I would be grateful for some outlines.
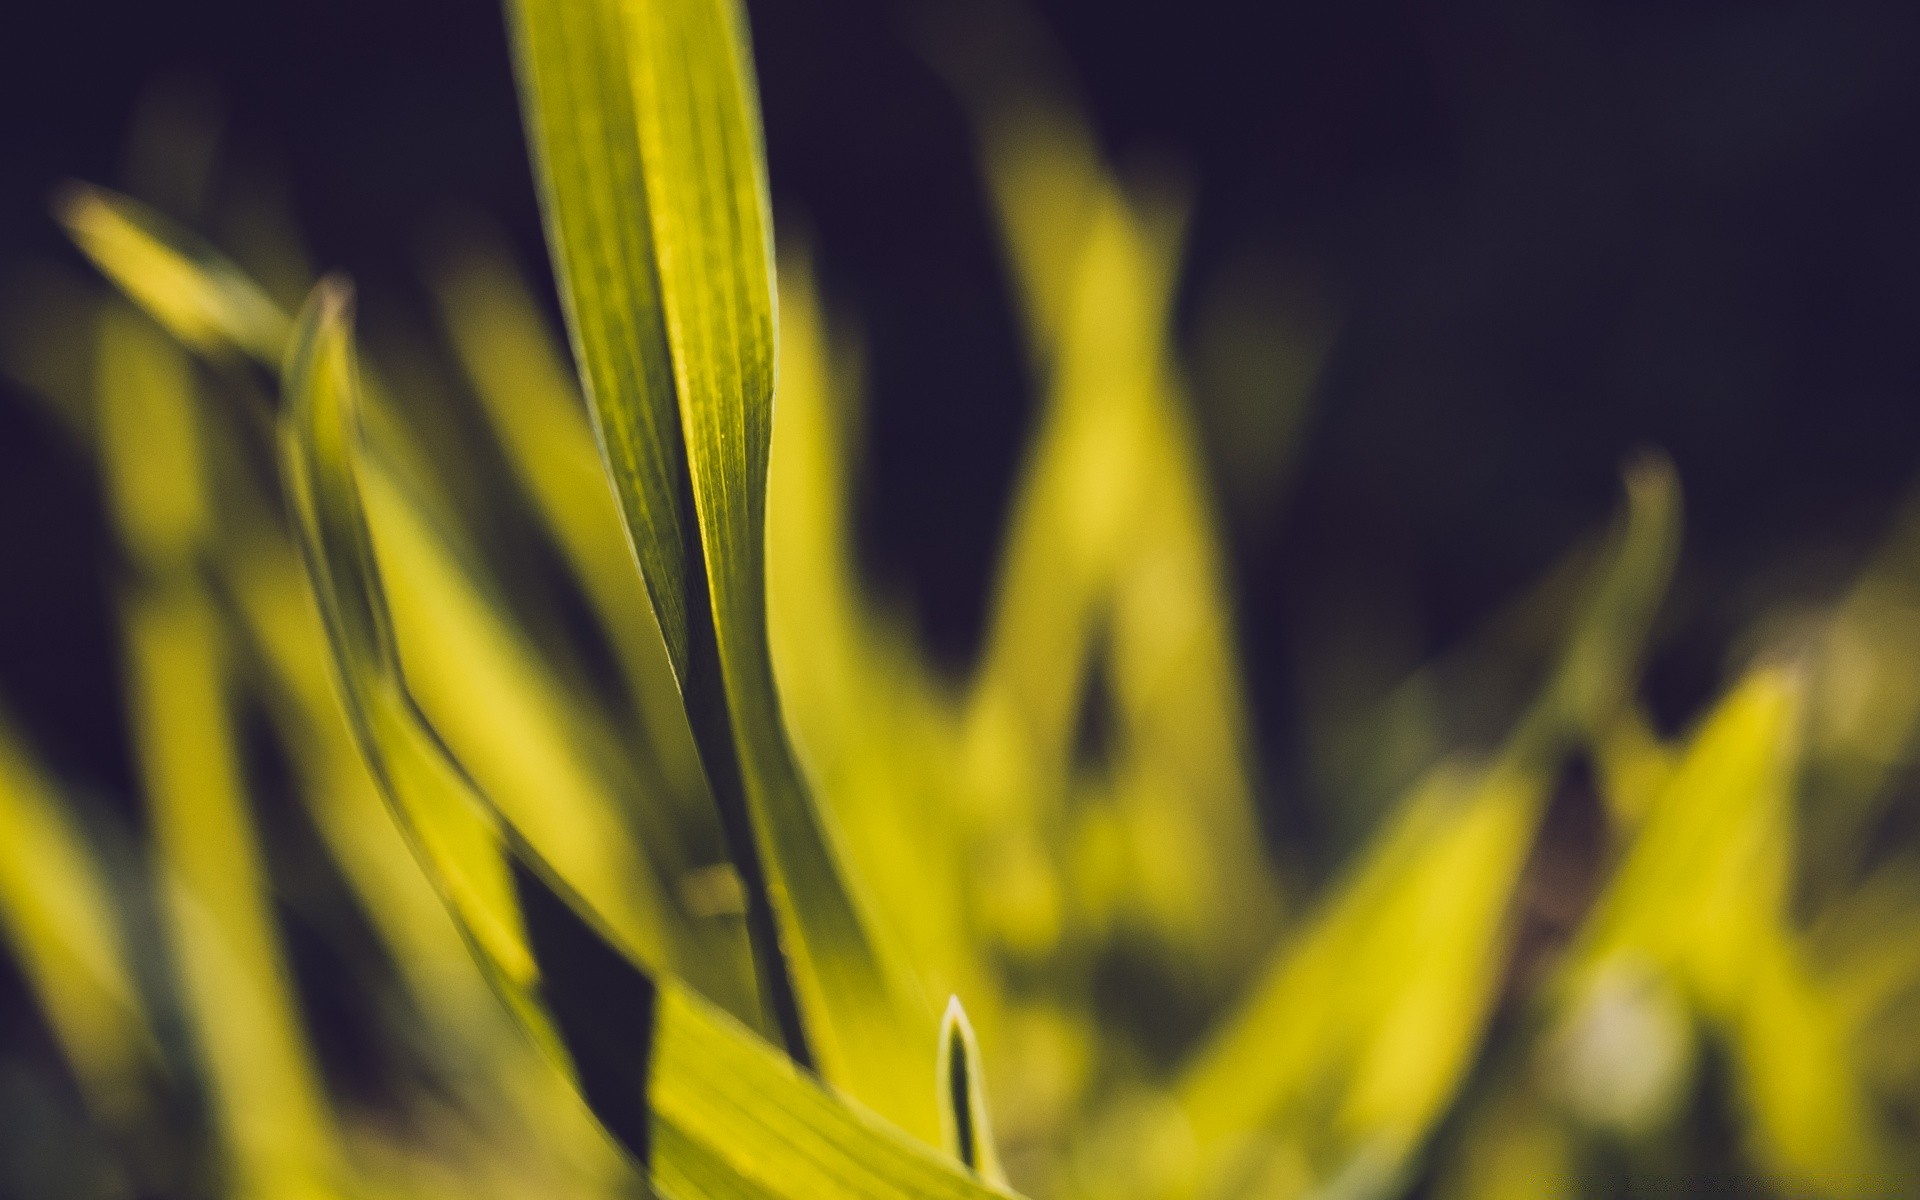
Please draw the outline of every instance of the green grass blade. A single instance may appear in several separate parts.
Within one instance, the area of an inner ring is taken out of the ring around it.
[[[99,420],[102,469],[123,543],[139,572],[125,609],[131,725],[154,832],[155,878],[192,1034],[205,1073],[223,1151],[237,1190],[258,1194],[330,1189],[342,1183],[338,1145],[284,962],[241,769],[223,634],[193,568],[211,525],[198,427],[199,409],[188,351],[162,335],[146,318],[116,303],[104,312],[99,349]]]
[[[282,472],[356,737],[433,879],[487,966],[522,986],[535,975],[500,847],[502,835],[494,814],[458,791],[459,778],[401,686],[398,646],[375,564],[373,544],[352,463],[357,427],[351,421],[356,369],[341,326],[349,299],[341,284],[322,283],[288,348],[286,375],[288,408]]]
[[[768,649],[764,542],[774,360],[770,230],[754,97],[740,14],[728,0],[566,3],[521,0],[510,5],[529,130],[565,309],[602,444],[689,712],[697,744],[749,893],[750,917],[771,908],[756,932],[764,988],[791,1050],[858,1097],[930,1140],[935,1128],[933,1105],[899,1070],[933,1034],[932,1013],[845,873],[827,818],[809,794],[787,740]]]

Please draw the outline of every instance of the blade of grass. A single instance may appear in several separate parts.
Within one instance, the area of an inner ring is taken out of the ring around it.
[[[589,1194],[621,1194],[634,1187],[630,1165],[608,1145],[603,1133],[499,1005],[457,924],[389,811],[356,745],[334,689],[329,649],[311,589],[293,547],[273,541],[248,544],[220,564],[222,580],[257,658],[258,685],[287,747],[318,830],[378,933],[422,1018],[422,1031],[464,1109],[478,1115],[486,1132],[472,1151],[474,1159],[543,1167]]]
[[[797,752],[843,834],[851,863],[893,920],[927,986],[974,998],[974,1017],[991,1029],[997,988],[970,927],[965,895],[969,883],[953,817],[957,723],[950,691],[921,653],[904,621],[869,600],[861,585],[852,539],[850,442],[858,371],[850,347],[831,336],[804,252],[785,246],[779,273],[781,324],[777,413],[769,478],[768,541],[769,619],[775,666]]]
[[[979,1046],[957,995],[951,999],[943,1017],[935,1081],[939,1090],[943,1143],[949,1152],[983,1179],[1005,1186],[1005,1174],[999,1159],[985,1097],[984,1079]]]
[[[56,212],[79,246],[103,272],[180,339],[202,353],[222,354],[230,347],[266,362],[276,361],[288,333],[287,318],[270,299],[223,258],[187,233],[136,203],[95,187],[72,183],[56,199]]]
[[[568,4],[523,0],[510,5],[524,106],[563,303],[601,442],[749,900],[763,987],[791,1053],[924,1138],[935,1136],[934,1105],[898,1071],[933,1030],[932,1012],[845,867],[826,812],[814,802],[793,758],[773,680],[765,603],[765,493],[771,428],[774,340],[770,231],[754,97],[740,13],[730,0]]]
[[[144,1004],[135,986],[123,930],[105,871],[44,771],[31,759],[5,713],[0,711],[0,926],[98,1117],[113,1124],[129,1120],[143,1101],[142,1076],[154,1060],[155,1047]]]
[[[135,597],[127,611],[133,722],[155,832],[156,874],[193,1033],[212,1095],[225,1158],[237,1190],[256,1195],[321,1195],[344,1184],[328,1105],[321,1092],[282,957],[239,769],[219,658],[218,630],[205,603],[183,587],[166,587]]]

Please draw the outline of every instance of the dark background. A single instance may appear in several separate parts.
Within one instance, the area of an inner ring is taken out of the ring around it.
[[[1183,163],[1196,202],[1182,328],[1213,279],[1254,247],[1308,284],[1337,318],[1294,486],[1264,507],[1230,507],[1235,596],[1269,779],[1292,781],[1295,661],[1331,595],[1390,594],[1420,655],[1445,649],[1613,509],[1621,458],[1643,444],[1664,447],[1677,462],[1688,503],[1687,572],[1648,688],[1663,722],[1682,721],[1717,683],[1729,636],[1758,594],[1829,588],[1885,525],[1920,460],[1920,170],[1920,8],[1900,3],[1142,3],[1051,0],[1036,4],[1114,156]],[[755,0],[752,16],[777,204],[810,226],[828,286],[865,328],[873,396],[862,534],[870,566],[956,667],[973,653],[1011,482],[1032,414],[1011,300],[961,107],[923,53],[925,12],[875,0]],[[283,173],[316,261],[404,293],[423,230],[450,206],[483,210],[503,222],[530,263],[542,250],[497,7],[443,0],[10,4],[0,22],[0,269],[51,256],[78,265],[46,213],[47,190],[62,177],[119,182],[127,123],[144,88],[169,71],[209,80],[224,98],[231,155]],[[63,772],[113,788],[127,779],[105,540],[91,477],[46,418],[9,384],[0,400],[0,694]]]

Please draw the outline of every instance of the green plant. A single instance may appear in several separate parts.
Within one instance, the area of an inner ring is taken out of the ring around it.
[[[1780,1191],[1854,1195],[1894,1181],[1902,1158],[1855,1057],[1892,1027],[1920,963],[1873,968],[1920,902],[1906,863],[1825,862],[1821,943],[1790,912],[1801,764],[1843,821],[1862,827],[1915,733],[1909,556],[1896,547],[1796,664],[1761,659],[1683,744],[1662,743],[1633,702],[1639,658],[1678,552],[1678,485],[1657,456],[1629,466],[1622,519],[1478,649],[1414,678],[1368,727],[1391,808],[1341,884],[1295,912],[1260,840],[1230,613],[1166,315],[1180,252],[1177,205],[1107,173],[1070,114],[1020,96],[981,95],[976,113],[1048,404],[1020,487],[983,660],[964,684],[946,680],[860,584],[846,538],[854,353],[831,333],[798,245],[776,267],[746,35],[729,0],[510,0],[521,90],[579,385],[504,256],[480,241],[444,258],[434,279],[443,325],[494,449],[463,451],[412,346],[363,367],[346,283],[322,280],[295,317],[222,255],[128,198],[77,187],[60,204],[77,243],[131,300],[100,304],[95,403],[68,403],[99,459],[129,569],[123,600],[131,709],[152,825],[145,877],[126,887],[16,737],[0,744],[0,916],[102,1125],[116,1132],[139,1189],[275,1194],[654,1190],[669,1196],[1132,1195],[1390,1195],[1426,1174],[1463,1195],[1573,1190],[1587,1157],[1628,1146],[1629,1174],[1684,1179],[1696,1164],[1665,1149],[1704,1046],[1730,1057],[1752,1175]],[[236,712],[261,707],[324,858],[372,936],[370,984],[399,996],[386,1051],[429,1076],[387,1115],[342,1103],[313,1059],[279,939]],[[1620,865],[1568,948],[1516,1006],[1523,1035],[1488,1041],[1514,942],[1512,913],[1561,767],[1575,753],[1595,760]],[[605,684],[556,607],[506,567],[482,496],[502,477],[555,546],[618,670]],[[1423,702],[1511,672],[1539,678],[1494,748],[1450,745]],[[1093,765],[1073,752],[1081,683],[1097,661],[1110,681],[1116,744]],[[159,905],[170,988],[152,988],[125,895],[148,887]],[[192,1079],[210,1101],[198,1138],[165,1135]],[[1149,998],[1130,1007],[1106,981],[1117,973]]]

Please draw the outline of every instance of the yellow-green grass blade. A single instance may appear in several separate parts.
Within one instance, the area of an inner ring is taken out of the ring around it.
[[[620,5],[599,0],[581,4],[509,3],[526,118],[560,298],[594,425],[676,673],[685,681],[691,605],[685,582],[700,561],[673,375],[662,309],[630,69],[628,41]]]
[[[1396,1172],[1439,1118],[1478,1042],[1503,951],[1506,910],[1541,811],[1550,775],[1578,730],[1605,720],[1603,704],[1617,705],[1670,572],[1677,525],[1677,500],[1669,473],[1645,467],[1629,471],[1626,513],[1610,556],[1543,692],[1490,769],[1468,773],[1442,767],[1411,795],[1333,901],[1281,950],[1180,1081],[1178,1093],[1197,1149],[1186,1187],[1220,1184],[1318,1149],[1312,1172],[1323,1180],[1342,1170]]]
[[[1503,918],[1544,797],[1545,781],[1537,775],[1441,767],[1407,798],[1337,896],[1280,953],[1181,1078],[1176,1095],[1192,1138],[1190,1159],[1148,1164],[1158,1172],[1138,1194],[1199,1194],[1270,1174],[1278,1162],[1293,1161],[1321,1186],[1354,1168],[1395,1173],[1445,1109],[1473,1051],[1500,972]]]
[[[1766,664],[1752,670],[1715,708],[1666,775],[1605,895],[1599,901],[1555,992],[1575,1039],[1607,978],[1629,971],[1651,976],[1681,990],[1694,1010],[1727,1040],[1749,1126],[1750,1151],[1790,1194],[1859,1195],[1889,1192],[1894,1178],[1878,1118],[1864,1088],[1841,991],[1815,975],[1789,918],[1794,839],[1792,790],[1801,759],[1804,677],[1799,668]],[[1670,1116],[1674,1100],[1661,1096],[1641,1125]]]
[[[1119,195],[1109,193],[1087,215],[1067,313],[1068,320],[1043,422],[1020,483],[995,592],[986,648],[974,688],[971,720],[1017,737],[1042,780],[1066,773],[1079,683],[1093,634],[1093,608],[1111,585],[1141,509],[1137,485],[1147,447],[1141,430],[1155,402],[1163,320],[1169,291],[1168,262],[1146,245]]]
[[[1279,905],[1253,814],[1245,704],[1234,666],[1234,640],[1195,442],[1163,338],[1174,266],[1172,219],[1146,217],[1108,182],[1094,179],[1081,225],[1078,254],[1060,310],[1046,413],[1016,498],[984,656],[969,702],[969,752],[976,769],[976,817],[987,838],[1057,844],[1076,822],[1075,903],[1101,924],[1139,935],[1166,953],[1188,991],[1217,991],[1269,938]],[[1090,670],[1104,661],[1117,731],[1101,792],[1070,816],[1076,719]],[[1024,954],[1045,955],[1054,936],[1038,903],[1030,915],[1006,905],[1003,932]]]
[[[308,1054],[303,1025],[287,978],[238,761],[218,629],[210,607],[180,575],[134,595],[126,608],[132,714],[142,778],[152,812],[156,879],[195,1044],[207,1077],[224,1163],[237,1195],[308,1197],[330,1194],[345,1186],[331,1115]]]
[[[236,359],[248,359],[277,372],[292,320],[231,260],[139,202],[90,185],[73,184],[62,197],[59,209],[71,235],[105,275],[129,298],[181,342],[212,363],[224,366]],[[446,478],[447,449],[431,450],[415,426],[414,413],[402,413],[381,381],[370,374],[365,382],[369,398],[368,424],[377,429],[392,461],[441,521],[449,536],[463,529]]]
[[[238,757],[223,639],[194,569],[210,524],[194,382],[185,351],[140,315],[115,304],[104,312],[99,346],[98,393],[102,472],[123,544],[140,572],[125,613],[131,722],[154,831],[155,876],[196,1046],[207,1076],[227,1169],[242,1193],[297,1196],[323,1193],[342,1184],[330,1113],[307,1055],[304,1030],[284,967]]]
[[[523,0],[510,5],[524,101],[561,293],[599,435],[749,900],[763,986],[790,1049],[839,1085],[928,1140],[936,1130],[932,1099],[901,1070],[933,1035],[933,1014],[843,862],[826,812],[814,803],[788,744],[768,646],[764,542],[774,363],[771,233],[743,18],[730,0],[565,3]]]
[[[101,314],[97,359],[97,429],[105,484],[123,544],[136,561],[148,564],[188,561],[208,535],[212,511],[203,459],[191,361],[185,351],[143,314],[117,300],[106,305]]]
[[[465,946],[453,941],[454,962],[432,952],[434,927],[454,929],[380,804],[340,717],[329,679],[325,640],[304,578],[259,495],[245,493],[220,496],[222,521],[245,548],[217,556],[215,566],[255,651],[269,661],[276,675],[269,697],[300,712],[299,721],[283,721],[315,804],[317,822],[338,860],[357,884],[381,880],[381,891],[367,905],[377,924],[392,938],[402,970],[444,980],[473,969]],[[207,549],[211,485],[237,468],[220,460],[219,429],[194,400],[191,367],[179,346],[143,315],[114,300],[103,309],[98,338],[98,411],[87,424],[96,432],[106,490],[128,552],[147,570],[168,574]],[[402,865],[423,898],[396,869]]]
[[[1042,84],[998,62],[950,62],[972,114],[990,193],[1021,302],[1030,358],[1037,369],[1049,368],[1066,328],[1087,231],[1086,224],[1108,182],[1084,117],[1066,98],[1049,94]]]
[[[60,218],[79,246],[104,273],[185,343],[204,353],[226,353],[230,348],[264,361],[276,361],[288,332],[287,318],[268,297],[234,267],[188,234],[136,203],[100,188],[75,183],[62,193],[56,205]]]
[[[1193,921],[1160,904],[1154,916],[1176,940],[1261,937],[1272,888],[1255,848],[1246,765],[1244,702],[1234,673],[1231,619],[1218,600],[1220,571],[1195,441],[1167,350],[1167,308],[1176,271],[1180,222],[1164,202],[1139,204],[1105,173],[1083,125],[1066,105],[992,89],[973,95],[990,184],[1017,275],[1027,292],[1030,333],[1048,390],[1047,414],[1017,500],[975,705],[992,709],[993,693],[1013,693],[1045,759],[1060,760],[1084,663],[1071,649],[1096,633],[1095,609],[1105,610],[1109,653],[1122,726],[1121,794],[1143,799],[1126,821],[1225,856],[1220,892],[1239,898],[1240,919]],[[1166,784],[1183,779],[1188,794],[1158,805]]]
[[[488,804],[412,703],[402,671],[357,477],[353,369],[344,295],[325,284],[303,318],[288,357],[287,469],[307,558],[360,744],[425,864],[510,1007],[570,1072],[595,1112],[668,1196],[981,1196],[993,1194],[932,1150],[831,1094],[771,1047],[616,939],[523,839],[508,839]],[[464,855],[434,848],[465,847]]]
[[[377,572],[374,548],[357,480],[350,471],[359,429],[336,410],[357,386],[346,335],[332,324],[343,321],[347,298],[337,284],[322,283],[288,351],[286,429],[283,478],[330,644],[345,705],[362,749],[428,871],[486,965],[520,986],[534,977],[500,844],[497,815],[457,789],[458,777],[400,684],[398,645]]]
[[[1643,647],[1678,557],[1681,497],[1672,465],[1664,456],[1649,453],[1630,462],[1625,470],[1626,510],[1623,525],[1615,534],[1611,557],[1597,589],[1587,599],[1541,699],[1522,720],[1514,738],[1521,753],[1551,757],[1579,742],[1590,744],[1602,738],[1631,695]]]
[[[657,871],[643,867],[608,793],[631,795],[638,789],[621,772],[613,731],[598,728],[597,715],[569,698],[479,591],[394,470],[384,466],[374,473],[375,529],[395,545],[397,608],[413,635],[402,639],[422,661],[415,669],[435,714],[475,755],[491,789],[604,915],[628,936],[685,943],[684,930],[659,927],[675,915]],[[203,534],[206,473],[197,459],[191,407],[178,399],[188,365],[178,351],[139,317],[114,309],[105,332],[121,348],[104,361],[107,396],[133,395],[143,403],[108,404],[103,419],[102,450],[122,463],[108,473],[132,545],[163,540],[161,550]],[[188,238],[131,202],[88,191],[71,207],[109,225],[137,252],[102,261],[119,266],[115,279],[162,317],[183,291],[220,297],[236,287],[269,310],[238,271],[211,251],[183,251]],[[245,330],[210,319],[205,329],[174,328],[204,350],[225,348],[265,356],[278,351],[286,333],[241,340]],[[384,444],[410,437],[391,402],[374,406]],[[680,847],[677,836],[657,836],[648,848],[678,877],[686,868],[670,868]],[[730,997],[725,969],[696,974],[718,994]],[[682,952],[673,959],[693,967],[725,963],[725,953],[695,957]],[[659,815],[657,804],[635,805],[640,816]],[[411,446],[410,461],[425,462],[421,449]],[[76,217],[76,231],[92,228]]]
[[[131,1119],[144,1101],[143,1076],[153,1061],[154,1045],[144,1005],[135,985],[123,930],[107,875],[62,796],[28,752],[4,713],[0,713],[0,928],[99,1118],[116,1123]]]
[[[1137,883],[1117,913],[1130,928],[1142,933],[1197,992],[1216,995],[1270,939],[1280,907],[1254,808],[1250,720],[1237,666],[1237,641],[1195,437],[1173,374],[1162,365],[1135,434],[1141,468],[1131,549],[1121,555],[1111,587],[1108,634],[1109,674],[1120,732],[1113,769]]]

